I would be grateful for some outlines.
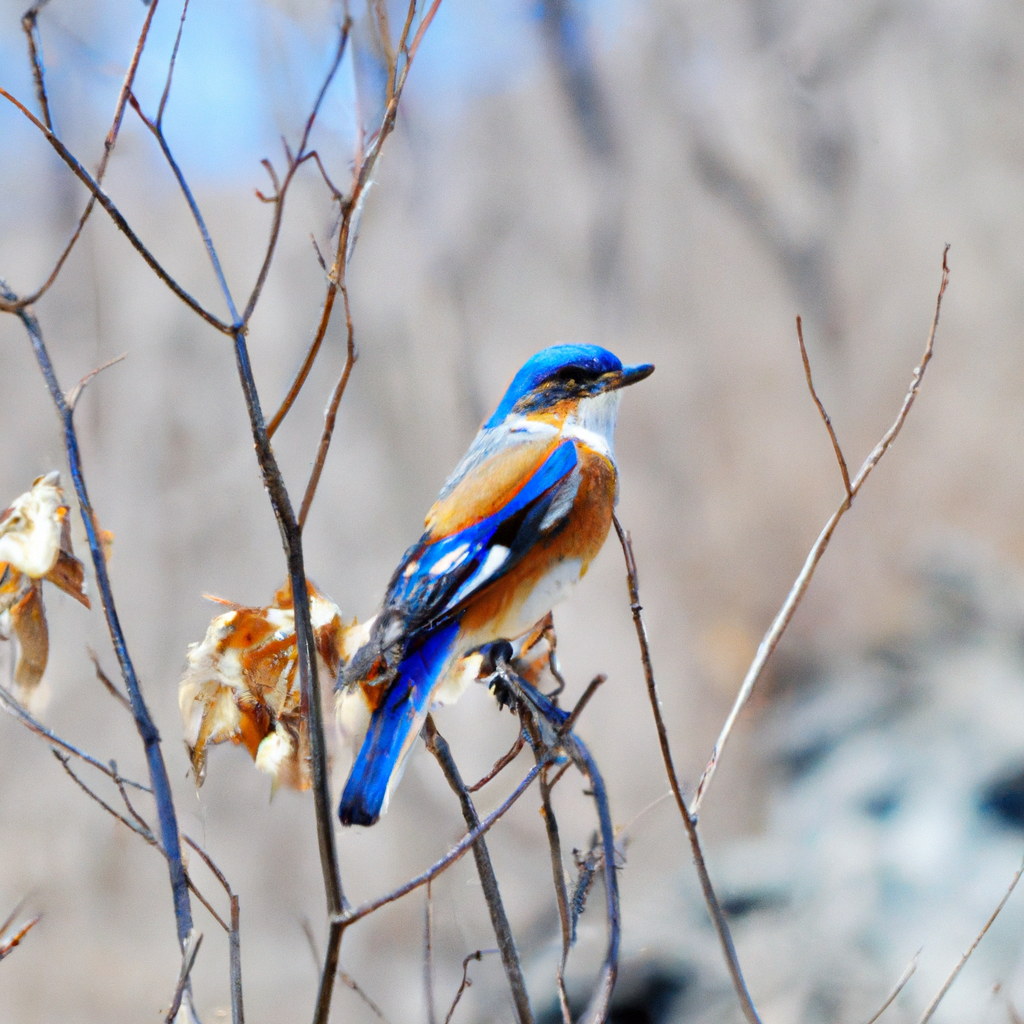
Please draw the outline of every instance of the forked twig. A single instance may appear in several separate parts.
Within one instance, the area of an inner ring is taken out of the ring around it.
[[[630,604],[641,653],[641,661],[666,773],[686,831],[705,902],[718,936],[733,985],[745,1017],[750,1024],[760,1024],[760,1020],[744,979],[729,927],[711,882],[700,845],[695,816],[688,810],[675,770],[666,727],[662,716],[639,594],[638,576],[630,537],[623,529],[617,518],[613,515],[613,521],[625,558]]]
[[[796,318],[797,335],[807,386],[828,432],[841,473],[846,494],[852,498],[850,478],[847,464],[830,418],[814,386],[811,367],[803,336],[802,319],[799,314]]]
[[[935,311],[922,357],[913,374],[910,386],[895,420],[865,460],[854,479],[848,483],[844,500],[829,520],[809,553],[799,574],[776,617],[761,642],[699,782],[691,811],[696,817],[727,741],[737,720],[765,666],[797,609],[838,524],[849,509],[855,496],[898,435],[915,400],[926,369],[931,359],[943,296],[949,280],[948,244],[943,253],[941,281],[936,301]],[[845,462],[826,416],[841,469],[845,469]],[[808,382],[816,402],[821,407],[813,388],[808,368]]]
[[[52,130],[52,122],[44,77],[44,67],[41,50],[41,42],[38,38],[38,15],[42,8],[46,6],[49,0],[39,0],[22,15],[22,26],[27,38],[29,54],[37,100],[46,126]]]
[[[104,151],[96,175],[97,188],[102,181],[121,126],[126,100],[134,80],[138,65],[159,0],[154,0],[149,6],[119,94],[112,123],[104,143]],[[53,284],[78,240],[99,196],[93,191],[71,237],[44,283],[27,297],[13,300],[0,300],[0,309],[13,312],[34,304]],[[42,77],[42,66],[33,37],[36,27],[33,16],[29,44],[37,95],[40,101],[46,129],[52,133],[52,123]],[[28,11],[22,21],[38,12],[49,0],[44,0]],[[11,100],[23,110],[19,102]]]
[[[184,951],[176,988],[167,1014],[165,1018],[165,1024],[173,1024],[181,1006],[182,998],[189,982],[189,978],[203,938],[202,933],[196,933],[193,929],[188,938]]]
[[[1024,860],[1014,875],[1003,897],[971,945],[963,954],[955,967],[921,1017],[918,1024],[927,1024],[933,1015],[936,1009],[983,938],[1003,909],[1012,894],[1024,871]]]

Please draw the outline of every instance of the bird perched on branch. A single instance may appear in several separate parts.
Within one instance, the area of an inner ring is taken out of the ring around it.
[[[498,639],[512,640],[529,632],[583,575],[607,538],[618,488],[613,436],[621,389],[652,374],[652,364],[624,367],[613,353],[595,346],[562,344],[536,353],[516,374],[497,409],[484,424],[427,515],[424,534],[406,553],[390,581],[380,612],[369,626],[368,638],[338,676],[338,713],[343,732],[357,735],[366,730],[339,803],[342,824],[372,825],[379,819],[398,780],[407,755],[432,705],[452,703],[476,676],[480,660],[473,652]]]

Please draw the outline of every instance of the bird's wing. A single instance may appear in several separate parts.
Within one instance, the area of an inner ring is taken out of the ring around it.
[[[579,486],[578,456],[573,441],[563,441],[520,444],[495,455],[468,475],[427,515],[427,532],[407,554],[390,584],[384,608],[401,608],[408,628],[416,629],[450,614],[474,593],[509,572],[538,540],[554,531],[567,517]]]
[[[548,439],[513,445],[480,462],[440,499],[427,518],[427,532],[406,553],[388,587],[383,606],[366,644],[356,653],[345,670],[344,683],[351,686],[360,681],[388,682],[418,633],[420,641],[450,619],[472,595],[510,571],[536,542],[556,530],[569,514],[581,480],[576,449],[571,439]]]

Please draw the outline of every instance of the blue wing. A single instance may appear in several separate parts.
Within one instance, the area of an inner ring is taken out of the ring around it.
[[[407,609],[405,620],[413,628],[451,613],[471,594],[504,575],[516,565],[542,535],[548,534],[558,526],[569,512],[579,484],[576,447],[571,440],[565,440],[556,447],[515,496],[494,514],[449,536],[434,541],[428,533],[407,552],[389,586],[383,607]]]

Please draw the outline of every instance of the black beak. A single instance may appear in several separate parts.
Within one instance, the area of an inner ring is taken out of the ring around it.
[[[655,368],[653,364],[639,364],[641,365],[623,367],[619,373],[610,373],[606,377],[607,384],[603,390],[616,390],[638,382],[648,377],[653,373]]]

